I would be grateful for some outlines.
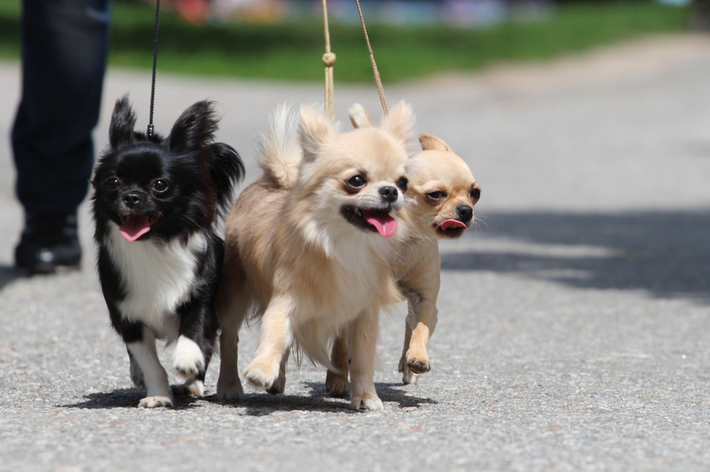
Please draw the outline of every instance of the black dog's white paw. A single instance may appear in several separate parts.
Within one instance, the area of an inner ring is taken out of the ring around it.
[[[184,336],[180,336],[177,342],[173,358],[173,365],[177,372],[186,379],[190,379],[198,375],[205,367],[205,358],[199,346],[192,340]]]
[[[157,396],[152,396],[141,399],[138,406],[142,408],[146,408],[173,407],[173,403],[172,398],[166,396],[162,396],[156,395]]]

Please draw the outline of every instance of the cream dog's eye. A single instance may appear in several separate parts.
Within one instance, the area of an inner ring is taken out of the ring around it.
[[[359,189],[360,188],[364,187],[366,183],[366,180],[364,176],[360,175],[355,175],[348,180],[347,183],[350,187]]]
[[[471,190],[470,194],[473,199],[476,200],[480,199],[481,192],[480,189],[476,188],[475,188]]]
[[[402,177],[398,180],[397,185],[403,192],[406,192],[408,188],[408,180],[406,177]]]
[[[446,197],[445,193],[441,191],[435,191],[426,194],[426,197],[432,200],[440,200]]]

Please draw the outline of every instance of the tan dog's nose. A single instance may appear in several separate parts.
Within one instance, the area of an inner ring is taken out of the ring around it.
[[[457,205],[456,210],[458,216],[462,222],[467,223],[472,219],[473,213],[473,208],[468,205]]]

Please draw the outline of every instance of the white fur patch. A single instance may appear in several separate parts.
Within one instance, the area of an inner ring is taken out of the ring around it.
[[[120,233],[117,225],[112,224],[106,243],[112,260],[121,275],[126,293],[126,298],[118,305],[123,315],[129,320],[140,321],[173,340],[177,335],[177,325],[173,322],[166,323],[174,314],[176,308],[188,298],[195,281],[195,271],[198,255],[206,250],[207,240],[201,232],[197,232],[188,239],[187,244],[178,239],[165,243],[151,240],[127,242]]]
[[[173,366],[184,378],[191,378],[196,376],[200,369],[204,368],[205,362],[204,356],[200,348],[193,340],[181,335],[178,339],[174,352],[173,359]]]

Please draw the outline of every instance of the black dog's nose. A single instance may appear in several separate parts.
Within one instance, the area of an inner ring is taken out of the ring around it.
[[[131,193],[123,196],[123,201],[125,205],[129,208],[133,208],[135,206],[140,202],[140,198],[137,194],[133,193]]]
[[[462,222],[467,223],[472,219],[473,213],[473,208],[468,205],[457,205],[456,210],[457,214]]]
[[[397,200],[398,196],[398,190],[394,187],[389,186],[385,187],[379,188],[379,192],[382,196],[385,201],[389,202],[393,202]]]

